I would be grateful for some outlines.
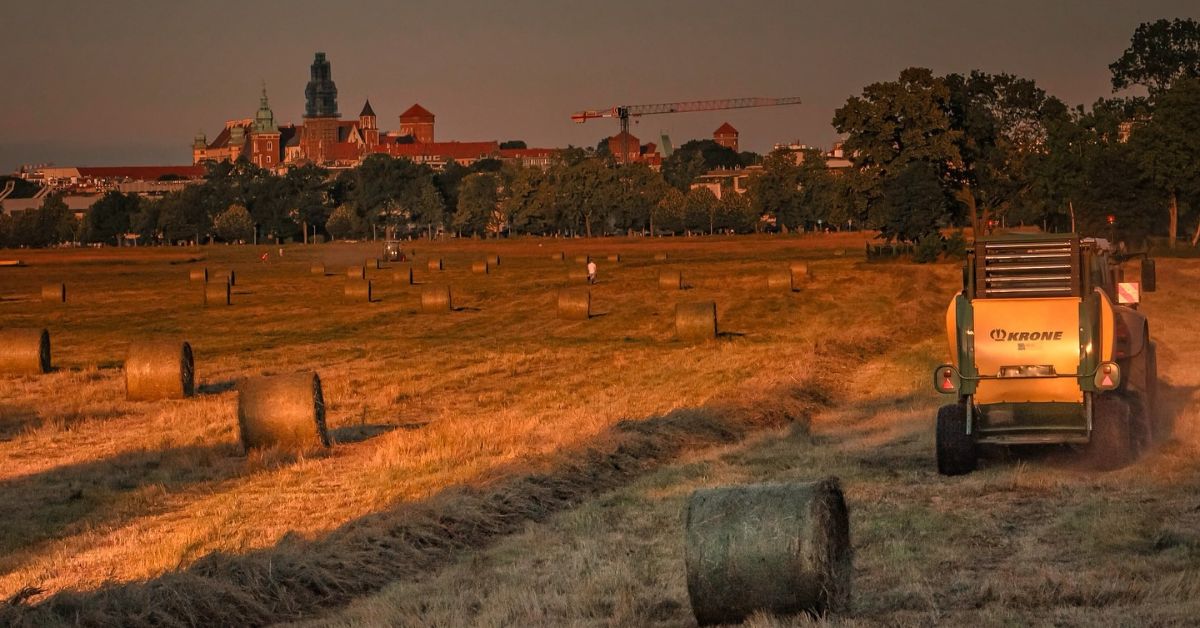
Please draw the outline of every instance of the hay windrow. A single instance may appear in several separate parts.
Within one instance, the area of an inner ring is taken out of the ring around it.
[[[851,553],[847,507],[837,478],[828,478],[814,483],[766,484],[695,490],[688,501],[685,514],[685,558],[688,592],[694,614],[699,625],[739,623],[758,610],[781,615],[804,613],[819,615],[848,608],[851,583]]]
[[[51,355],[50,338],[47,330],[38,328],[9,328],[0,330],[0,374],[18,375],[41,374],[49,372],[51,368]]]
[[[288,375],[253,377],[242,380],[238,386],[238,420],[240,439],[245,450],[275,446],[287,448],[302,449],[317,446],[330,447],[330,441],[325,422],[325,405],[319,376],[315,372],[307,371]]]
[[[170,340],[153,340],[131,343],[124,364],[127,400],[140,401],[166,399],[179,399],[192,396],[194,392],[195,374],[193,353],[189,342]]]
[[[576,288],[565,288],[559,290],[557,300],[557,314],[559,319],[576,320],[586,320],[590,318],[591,293],[588,289]]]
[[[702,341],[715,339],[717,335],[717,313],[715,301],[704,301],[691,303],[680,303],[676,305],[675,318],[676,337],[685,341]]]

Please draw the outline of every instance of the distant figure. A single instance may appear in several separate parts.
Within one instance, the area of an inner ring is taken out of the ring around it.
[[[588,275],[587,279],[589,284],[596,284],[597,264],[593,261],[589,261],[587,265],[587,269]]]

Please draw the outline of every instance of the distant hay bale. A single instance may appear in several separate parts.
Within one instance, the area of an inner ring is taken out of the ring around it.
[[[689,600],[699,625],[739,623],[759,610],[778,615],[805,613],[819,616],[848,609],[851,591],[852,561],[847,507],[836,477],[812,483],[769,484],[696,490],[687,502],[685,517],[685,560]]]
[[[768,272],[767,279],[767,287],[769,291],[774,292],[783,291],[790,292],[795,289],[794,278],[794,274],[789,270],[781,269],[779,270],[772,270]]]
[[[206,283],[209,278],[207,267],[203,267],[189,270],[189,281],[196,282]]]
[[[549,259],[556,261],[563,261],[565,258],[565,253],[560,251],[551,255]]]
[[[789,265],[789,269],[791,273],[794,285],[799,285],[811,277],[809,266],[806,262],[793,261]]]
[[[344,295],[347,300],[352,301],[361,301],[372,302],[372,284],[371,280],[356,278],[348,278],[344,287]]]
[[[321,263],[314,263],[310,265],[310,273],[314,275],[320,276],[324,276],[326,272],[325,264]]]
[[[621,260],[621,255],[619,254],[611,254],[607,256],[607,261],[612,262],[620,262]]]
[[[441,258],[432,258],[428,260],[427,265],[428,270],[433,271],[439,271],[443,270],[443,263]]]
[[[676,305],[675,320],[676,335],[680,340],[689,341],[701,341],[714,339],[717,334],[717,314],[715,302],[711,301],[689,303],[680,303]]]
[[[65,303],[67,300],[67,296],[65,283],[53,283],[51,284],[44,284],[41,289],[41,301],[48,303]]]
[[[663,261],[668,260],[669,256],[667,252],[659,252],[654,255],[654,259],[657,261]]]
[[[205,285],[205,306],[231,305],[231,296],[230,285],[227,280],[223,279],[218,281],[211,281]]]
[[[477,261],[472,263],[471,269],[473,273],[478,274],[488,274],[489,270],[489,262],[485,261]]]
[[[381,269],[381,263],[379,258],[367,258],[364,263],[364,267],[370,269],[374,269],[376,270]]]
[[[422,288],[421,303],[422,311],[428,313],[437,313],[450,311],[452,308],[452,295],[450,285],[429,285]]]
[[[194,392],[194,362],[192,350],[188,342],[172,340],[152,340],[130,344],[124,366],[127,399],[131,401],[143,401],[165,399],[179,399],[192,396]]]
[[[576,288],[559,289],[557,303],[557,318],[573,320],[588,320],[591,315],[590,308],[591,300],[590,291],[586,289]]]
[[[658,276],[658,284],[660,289],[674,290],[678,290],[682,289],[683,281],[681,272],[676,270],[662,270]]]
[[[346,271],[347,279],[366,279],[366,269],[362,266],[349,266]]]
[[[490,254],[486,256],[486,261],[490,266],[497,267],[500,265],[500,256],[497,254]]]
[[[586,268],[570,268],[567,274],[568,281],[575,282],[582,281],[586,281],[588,277],[588,273]]]
[[[50,337],[47,330],[35,328],[10,328],[0,330],[0,374],[40,374],[49,372],[51,368]]]
[[[590,255],[581,255],[574,258],[576,263],[580,263],[585,264],[591,261]]]
[[[210,281],[217,280],[226,280],[230,286],[236,286],[236,273],[232,268],[227,270],[219,270],[211,273],[209,279]]]
[[[275,446],[298,449],[314,446],[328,447],[330,442],[325,423],[325,408],[320,379],[316,373],[311,371],[287,375],[247,378],[238,384],[238,419],[241,442],[247,453],[253,449]]]
[[[393,280],[403,282],[413,286],[414,282],[414,273],[412,267],[405,268],[407,269],[393,271]]]

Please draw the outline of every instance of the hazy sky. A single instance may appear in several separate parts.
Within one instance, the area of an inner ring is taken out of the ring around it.
[[[309,65],[316,50],[328,53],[344,118],[355,116],[368,96],[384,130],[398,127],[397,115],[416,101],[436,114],[438,140],[524,139],[532,146],[592,145],[617,129],[614,120],[572,124],[569,113],[583,108],[749,96],[800,96],[801,106],[644,117],[632,130],[646,142],[667,131],[675,144],[705,136],[726,120],[740,130],[743,148],[762,152],[778,141],[827,146],[837,137],[830,124],[834,109],[870,82],[894,79],[904,66],[926,66],[940,73],[979,70],[1025,75],[1070,104],[1089,103],[1110,93],[1108,64],[1121,55],[1138,23],[1165,17],[1200,17],[1200,2],[1191,1],[886,1],[824,2],[779,1],[601,2],[543,1],[438,2],[266,1],[20,2],[5,0],[0,23],[0,58],[5,63],[0,98],[0,173],[24,163],[51,162],[61,165],[189,164],[191,139],[199,129],[214,137],[226,119],[253,116],[265,80],[278,123],[301,122]]]

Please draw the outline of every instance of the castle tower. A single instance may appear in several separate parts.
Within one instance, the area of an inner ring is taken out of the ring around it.
[[[274,119],[273,112],[269,106],[266,88],[264,83],[260,100],[260,106],[251,127],[250,138],[250,161],[260,168],[272,168],[278,166],[280,151],[280,133]]]
[[[434,124],[435,116],[419,104],[415,104],[399,116],[400,124],[399,135],[404,136],[411,136],[417,143],[434,143]]]
[[[318,164],[326,162],[329,149],[337,142],[339,115],[337,104],[337,88],[332,78],[331,65],[323,52],[316,52],[314,60],[310,68],[310,80],[306,86],[305,93],[306,101],[303,132],[301,142],[301,152],[303,156]]]
[[[738,152],[739,131],[727,122],[724,123],[713,132],[713,140],[720,145]]]
[[[369,148],[379,145],[379,130],[377,126],[377,117],[367,99],[359,116],[359,127],[363,137],[365,145]]]
[[[193,151],[193,164],[197,164],[207,159],[207,146],[208,144],[206,134],[202,131],[200,131],[194,136],[192,149]]]

